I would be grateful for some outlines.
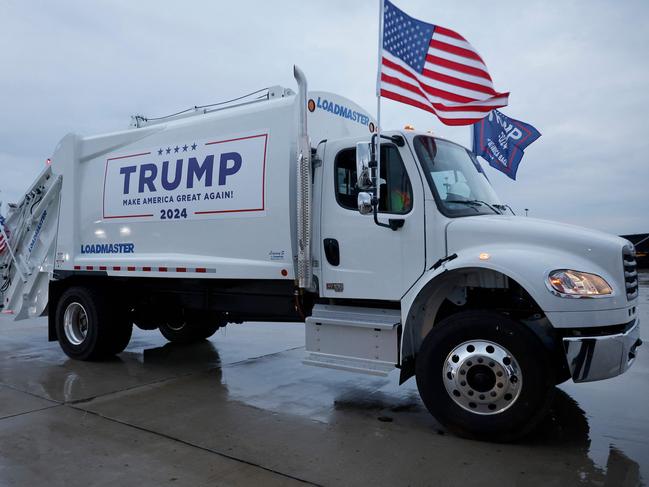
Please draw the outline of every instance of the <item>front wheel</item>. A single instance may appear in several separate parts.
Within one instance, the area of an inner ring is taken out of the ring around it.
[[[416,376],[419,392],[427,408],[441,423],[460,436],[495,441],[511,441],[525,435],[544,417],[550,405],[554,388],[554,370],[548,353],[538,338],[522,324],[506,316],[488,311],[469,311],[453,315],[441,321],[424,340],[416,362]]]

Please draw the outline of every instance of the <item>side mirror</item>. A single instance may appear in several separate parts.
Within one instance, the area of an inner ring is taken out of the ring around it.
[[[357,198],[358,210],[360,214],[365,215],[373,212],[372,199],[372,194],[365,192],[358,192]]]
[[[370,168],[371,152],[371,142],[359,142],[356,146],[356,157],[357,179],[357,187],[361,190],[366,190],[372,188],[372,181]]]

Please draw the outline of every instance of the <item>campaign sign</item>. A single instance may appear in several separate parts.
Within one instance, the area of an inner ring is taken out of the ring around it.
[[[497,110],[492,110],[487,117],[474,124],[473,139],[473,153],[481,156],[494,168],[502,172],[512,179],[516,180],[516,173],[524,152],[525,148],[541,136],[540,132],[530,125],[515,119],[509,118]]]
[[[230,138],[199,140],[172,140],[165,144],[131,154],[117,155],[106,159],[103,201],[103,218],[108,219],[168,220],[216,218],[230,213],[263,214],[265,207],[265,179],[268,131],[253,133]]]

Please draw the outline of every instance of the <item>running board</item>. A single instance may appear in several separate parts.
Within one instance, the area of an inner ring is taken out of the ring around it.
[[[306,355],[303,364],[381,376],[386,376],[398,364],[399,350],[400,310],[353,307],[332,305],[316,305],[311,316],[306,319]]]

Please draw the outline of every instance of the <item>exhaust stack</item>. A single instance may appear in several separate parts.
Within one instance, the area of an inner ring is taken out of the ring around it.
[[[311,251],[311,227],[312,223],[311,212],[312,191],[311,184],[311,146],[309,140],[307,128],[307,83],[305,75],[298,67],[294,65],[294,76],[298,85],[298,98],[299,108],[298,131],[297,164],[297,235],[298,255],[297,270],[298,286],[303,289],[311,290],[313,285],[313,275]]]

